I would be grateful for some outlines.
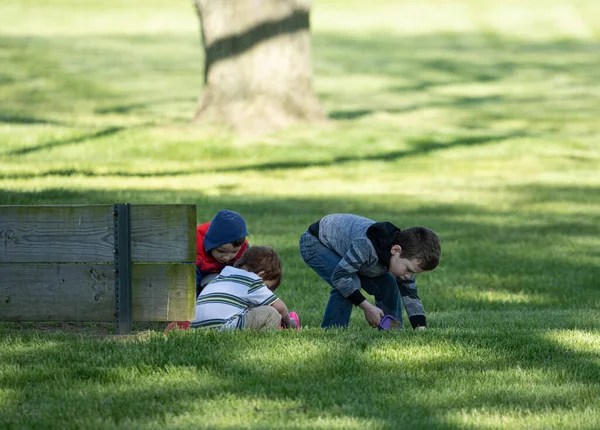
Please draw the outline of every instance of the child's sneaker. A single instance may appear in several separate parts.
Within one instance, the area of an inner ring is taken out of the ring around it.
[[[300,330],[301,326],[300,323],[299,318],[296,312],[293,311],[289,313],[290,319],[291,319],[295,321],[297,325],[296,329],[299,330]]]
[[[170,331],[175,330],[187,330],[191,327],[191,322],[187,321],[175,321],[170,323],[166,326],[164,330],[164,334],[165,334]]]

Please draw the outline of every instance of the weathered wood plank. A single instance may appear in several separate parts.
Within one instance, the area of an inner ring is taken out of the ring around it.
[[[62,264],[58,265],[20,264],[0,264],[0,321],[114,321],[114,281],[113,266],[109,264]],[[195,310],[195,269],[193,264],[133,264],[132,271],[133,321],[153,321],[192,320]]]
[[[132,301],[133,305],[132,316],[133,321],[191,321],[195,315],[195,297],[196,292],[195,281],[195,264],[134,264],[132,268]]]
[[[196,252],[196,205],[131,205],[131,225],[132,261],[137,262],[195,262]]]
[[[56,262],[60,263],[83,262],[113,262],[114,233],[113,205],[50,205],[48,206],[0,206],[0,263]],[[195,205],[131,205],[131,228],[132,262],[195,262],[195,242],[196,210]]]
[[[86,205],[84,206],[0,206],[0,262],[112,262],[114,258],[113,253],[113,205]]]

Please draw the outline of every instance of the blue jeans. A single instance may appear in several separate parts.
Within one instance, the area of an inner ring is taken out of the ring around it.
[[[308,266],[312,268],[316,273],[332,287],[321,326],[322,328],[337,327],[348,327],[353,306],[352,302],[343,296],[331,283],[332,274],[342,258],[339,254],[324,246],[318,239],[307,231],[301,236],[299,244],[301,256]],[[402,301],[395,278],[387,272],[385,274],[377,277],[368,277],[358,274],[354,274],[360,282],[361,288],[369,294],[374,296],[376,305],[386,314],[391,315],[402,321]]]

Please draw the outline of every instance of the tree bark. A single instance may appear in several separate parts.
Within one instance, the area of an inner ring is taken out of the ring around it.
[[[312,86],[309,16],[312,0],[194,0],[200,21],[203,45],[205,52],[204,90],[201,95],[196,116],[198,122],[221,123],[231,126],[239,131],[254,130],[264,131],[286,127],[298,122],[320,121],[325,119],[324,111],[319,103]]]

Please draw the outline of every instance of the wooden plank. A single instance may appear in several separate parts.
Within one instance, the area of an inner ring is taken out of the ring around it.
[[[87,205],[83,206],[0,206],[0,262],[113,262],[113,205]]]
[[[0,206],[0,263],[23,263],[46,262],[69,263],[82,262],[97,263],[102,262],[113,263],[114,233],[113,205],[50,205],[48,206]],[[131,222],[132,262],[195,262],[195,242],[196,210],[195,205],[131,205]]]
[[[133,308],[132,313],[134,321],[191,321],[195,316],[195,297],[196,292],[195,281],[195,264],[134,264],[132,268],[132,296]]]
[[[131,205],[131,226],[132,262],[186,262],[195,263],[196,251],[196,205]]]
[[[0,321],[114,321],[114,281],[113,266],[109,264],[62,264],[58,265],[20,264],[0,264]],[[195,312],[195,266],[191,264],[133,264],[132,269],[133,321],[183,321],[192,319]]]

